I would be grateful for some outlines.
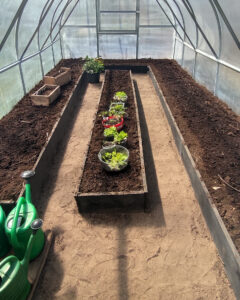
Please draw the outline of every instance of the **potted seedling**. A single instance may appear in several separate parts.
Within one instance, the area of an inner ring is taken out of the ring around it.
[[[110,115],[123,117],[126,113],[125,114],[125,109],[124,105],[120,104],[116,104],[118,105],[110,105],[109,115],[110,113]]]
[[[89,84],[90,83],[98,83],[99,81],[100,76],[100,72],[104,70],[104,66],[103,62],[101,58],[89,58],[88,55],[85,59],[85,62],[83,66],[83,70],[86,71]]]
[[[103,120],[110,116],[109,111],[103,111],[101,112],[100,112],[98,116],[102,117]]]
[[[127,98],[127,94],[123,91],[117,91],[114,95],[113,99],[116,101],[125,102],[126,102],[128,97]]]
[[[103,148],[104,148],[116,145],[120,145],[124,146],[126,144],[128,135],[126,132],[122,130],[123,131],[118,132],[116,128],[115,127],[112,127],[105,129],[104,132],[105,141],[103,141]]]
[[[55,100],[57,99],[57,98],[60,94],[60,87],[56,85],[50,85],[46,84],[43,86],[38,90],[35,93],[31,94],[31,97],[33,105],[48,106]]]
[[[128,134],[124,131],[123,130],[118,133],[118,131],[114,136],[114,140],[113,140],[115,144],[117,144],[122,145],[122,146],[126,144],[128,136]]]
[[[71,69],[69,68],[61,67],[61,68],[50,75],[44,76],[44,83],[47,84],[53,85],[57,85],[61,86],[67,84],[71,79]]]
[[[104,135],[105,139],[109,141],[113,141],[116,134],[117,134],[117,130],[115,126],[114,126],[104,129]]]
[[[103,167],[106,171],[114,172],[118,172],[124,169],[128,164],[129,157],[129,153],[128,149],[122,146],[118,145],[117,145],[110,148],[105,148],[101,149],[98,155],[98,157]]]
[[[125,103],[121,102],[111,102],[109,110],[114,109],[119,109],[117,110],[121,109],[123,109],[121,110],[125,109]]]
[[[102,120],[102,124],[104,127],[105,128],[109,128],[113,126],[118,130],[122,129],[124,120],[123,121],[123,117],[112,115],[114,116],[110,116]]]

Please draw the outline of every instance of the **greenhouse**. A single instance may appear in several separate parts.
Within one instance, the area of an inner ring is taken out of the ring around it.
[[[240,207],[239,203],[240,179],[240,60],[239,1],[207,0],[37,0],[3,0],[0,12],[0,254],[0,300],[50,299],[240,299]]]

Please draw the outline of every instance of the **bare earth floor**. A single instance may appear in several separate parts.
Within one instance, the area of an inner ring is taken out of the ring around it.
[[[162,109],[151,82],[147,74],[135,74],[134,77],[137,81],[142,102],[140,110],[143,132],[143,138],[147,177],[150,199],[147,213],[139,212],[119,213],[115,212],[87,215],[83,216],[79,214],[73,195],[90,137],[94,115],[97,109],[101,86],[89,85],[73,127],[69,140],[62,146],[51,171],[52,179],[42,196],[39,207],[39,213],[44,219],[44,228],[52,228],[55,236],[53,244],[34,299],[105,299],[165,299],[235,299],[230,287],[216,249],[205,224],[189,180],[175,146],[173,138]]]

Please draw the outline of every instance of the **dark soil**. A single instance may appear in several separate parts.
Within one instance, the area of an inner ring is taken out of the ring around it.
[[[33,168],[34,165],[49,135],[63,108],[81,73],[82,62],[70,59],[68,60],[60,61],[58,65],[54,68],[58,69],[61,67],[70,67],[72,70],[72,79],[69,84],[61,87],[61,94],[57,100],[48,107],[38,106],[32,106],[30,95],[38,90],[44,84],[42,80],[25,96],[21,99],[11,112],[0,120],[0,200],[7,200],[11,199],[16,200],[21,190],[22,184],[22,179],[19,177],[22,171]]]
[[[106,73],[105,84],[103,90],[93,131],[85,165],[79,189],[79,192],[85,193],[92,192],[112,192],[135,191],[142,189],[143,185],[141,173],[141,164],[139,150],[139,140],[136,119],[136,114],[130,75],[130,71],[107,71]],[[129,97],[126,105],[127,107],[127,112],[130,117],[124,121],[124,125],[123,130],[128,133],[128,143],[127,147],[130,153],[129,164],[125,170],[117,173],[110,173],[103,170],[102,166],[98,159],[98,154],[102,146],[104,138],[103,133],[104,129],[102,123],[102,118],[98,115],[100,112],[108,110],[111,101],[115,92],[121,90],[125,91]]]

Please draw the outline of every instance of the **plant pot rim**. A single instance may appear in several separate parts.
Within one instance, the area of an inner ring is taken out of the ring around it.
[[[123,127],[123,123],[124,121],[123,117],[119,118],[121,119],[121,122],[118,123],[113,125],[106,125],[105,123],[109,120],[117,117],[115,116],[111,116],[109,117],[105,118],[107,119],[102,120],[102,124],[104,127],[105,128],[116,127],[117,129],[121,129]]]
[[[117,172],[121,171],[125,168],[127,167],[129,158],[129,152],[127,148],[120,145],[113,145],[115,146],[111,146],[104,148],[101,149],[98,154],[98,158],[102,165],[105,170],[111,172]],[[110,152],[114,151],[116,148],[116,151],[121,150],[121,152],[126,152],[124,153],[128,156],[127,157],[123,162],[125,163],[124,165],[119,167],[119,169],[111,168],[108,163],[104,162],[102,159],[102,154],[107,151]]]

